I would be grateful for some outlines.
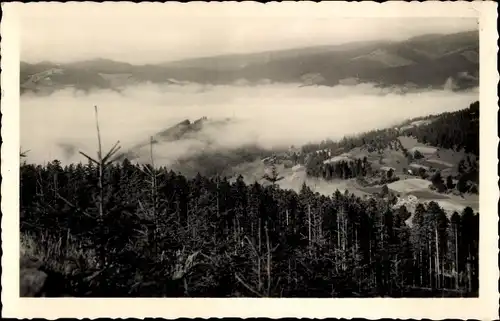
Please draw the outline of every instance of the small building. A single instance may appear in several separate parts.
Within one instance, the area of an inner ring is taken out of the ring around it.
[[[419,164],[413,163],[409,165],[408,173],[409,173],[412,175],[418,175],[422,172],[421,171],[427,172],[431,169],[429,167]]]
[[[293,165],[294,163],[290,160],[285,160],[281,161],[281,163],[284,167],[285,168],[291,168],[295,165]]]
[[[418,198],[416,196],[412,195],[408,195],[407,197],[407,201],[413,203],[413,204],[417,204],[418,202]]]
[[[324,161],[323,163],[326,164],[331,163],[335,163],[343,161],[347,162],[351,161],[351,158],[348,156],[344,154],[341,155],[337,156],[336,156]]]
[[[410,168],[414,170],[423,169],[427,171],[430,169],[428,166],[423,165],[415,163],[413,163],[409,165]]]
[[[412,148],[408,151],[412,154],[415,154],[416,151],[420,152],[423,155],[432,155],[436,153],[437,152],[437,148],[425,146],[416,146]]]
[[[387,166],[383,166],[379,169],[384,172],[389,172],[391,169],[394,173],[396,170],[396,169],[392,167]]]
[[[266,157],[262,159],[262,162],[265,164],[270,164],[275,162],[276,160],[276,158],[272,156],[268,157]]]

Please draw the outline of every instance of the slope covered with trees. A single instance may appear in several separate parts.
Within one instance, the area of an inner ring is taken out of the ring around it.
[[[479,100],[465,108],[456,112],[449,112],[434,116],[419,117],[404,122],[401,127],[416,121],[433,119],[427,124],[401,129],[391,128],[375,130],[344,138],[338,141],[326,140],[320,143],[313,143],[307,144],[302,147],[302,152],[306,154],[325,149],[346,151],[358,147],[369,145],[373,148],[381,149],[385,148],[399,136],[403,135],[416,137],[418,141],[442,148],[459,149],[463,148],[469,153],[479,156]]]
[[[325,196],[314,193],[305,185],[299,193],[278,188],[275,184],[279,179],[275,170],[267,178],[272,184],[266,187],[257,183],[248,185],[240,178],[231,184],[223,177],[210,178],[199,175],[191,179],[163,168],[135,165],[126,160],[100,168],[92,162],[63,167],[56,161],[44,166],[23,163],[20,168],[21,196],[20,204],[21,242],[26,254],[41,259],[45,270],[62,275],[65,293],[74,296],[187,296],[195,297],[262,296],[280,297],[478,296],[478,261],[479,215],[469,208],[448,218],[436,203],[418,207],[412,227],[404,223],[410,216],[404,207],[394,210],[388,200],[374,197],[362,199],[346,192]]]
[[[464,149],[465,153],[471,153],[479,157],[479,101],[476,101],[467,108],[456,112],[444,113],[428,124],[407,129],[403,132],[407,135],[416,137],[419,141],[434,146],[456,150]]]
[[[478,193],[479,174],[479,102],[475,101],[467,108],[454,112],[449,112],[434,116],[422,117],[404,122],[399,128],[391,128],[363,133],[354,137],[346,137],[339,141],[324,141],[319,144],[310,144],[303,146],[301,158],[296,155],[293,159],[300,159],[306,163],[308,176],[321,177],[328,180],[336,178],[345,179],[365,176],[370,173],[370,163],[365,159],[352,159],[348,161],[338,161],[333,164],[326,162],[330,158],[351,150],[355,148],[363,148],[368,153],[379,153],[381,158],[385,149],[402,152],[408,163],[425,157],[418,150],[411,152],[403,146],[399,138],[403,136],[413,137],[420,143],[426,145],[456,152],[463,152],[463,159],[452,159],[456,174],[443,177],[437,172],[431,176],[422,174],[423,178],[430,178],[436,188],[441,191],[456,188],[453,179],[457,179],[456,189],[461,193],[471,192]],[[418,121],[427,121],[421,125],[407,126]],[[439,158],[439,151],[435,156]]]

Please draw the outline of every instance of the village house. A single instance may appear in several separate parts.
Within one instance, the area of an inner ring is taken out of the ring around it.
[[[416,146],[412,148],[408,151],[413,155],[417,151],[421,153],[421,154],[425,156],[429,156],[434,154],[437,152],[437,148],[425,146]]]
[[[413,175],[419,175],[419,174],[423,169],[426,173],[427,172],[431,169],[429,167],[419,164],[413,163],[409,165],[409,169],[407,171],[408,174]]]
[[[392,175],[393,173],[393,176],[396,171],[397,170],[393,167],[387,166],[383,166],[379,168],[380,172],[385,175],[387,175],[392,169]]]

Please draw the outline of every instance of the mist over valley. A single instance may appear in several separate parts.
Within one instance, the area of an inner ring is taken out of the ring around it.
[[[97,105],[99,109],[99,119],[104,148],[109,148],[119,139],[123,152],[129,152],[132,161],[150,162],[149,140],[151,136],[159,135],[154,146],[154,160],[157,165],[171,166],[190,174],[197,171],[208,173],[208,169],[185,161],[191,158],[229,152],[245,147],[253,147],[256,158],[274,151],[285,151],[291,146],[299,147],[308,143],[318,143],[327,139],[335,140],[362,132],[394,126],[408,119],[462,109],[478,97],[477,89],[458,92],[447,90],[425,90],[404,94],[393,92],[368,84],[353,86],[323,86],[303,87],[288,84],[247,86],[163,85],[150,84],[125,88],[121,93],[104,90],[96,90],[89,93],[76,92],[69,89],[56,92],[48,96],[23,95],[21,101],[21,147],[29,151],[27,161],[39,163],[58,159],[64,164],[86,160],[77,152],[95,153],[97,141],[93,106]],[[200,125],[177,135],[162,137],[161,133],[187,120],[192,123],[200,119]],[[184,160],[185,168],[176,163],[180,159]]]
[[[248,12],[237,18],[200,10],[201,16],[184,9],[144,11],[124,5],[123,12],[90,10],[25,11],[20,68],[20,296],[139,297],[472,297],[479,294],[479,36],[477,18],[321,18],[251,17]],[[128,17],[142,17],[144,23],[129,25]],[[51,38],[51,46],[40,40]]]

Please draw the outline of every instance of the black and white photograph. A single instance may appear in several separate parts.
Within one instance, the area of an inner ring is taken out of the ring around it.
[[[481,204],[480,171],[480,114],[498,106],[480,101],[480,16],[403,16],[279,15],[279,5],[250,11],[228,9],[241,4],[194,4],[34,3],[17,5],[19,54],[19,143],[16,152],[19,164],[19,298],[331,298],[480,298],[480,260],[480,215],[496,216],[496,209]]]

